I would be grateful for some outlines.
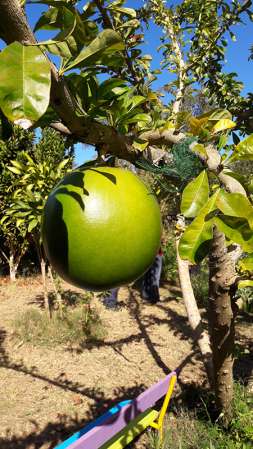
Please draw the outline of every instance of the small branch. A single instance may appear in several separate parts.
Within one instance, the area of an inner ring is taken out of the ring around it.
[[[173,104],[172,110],[174,117],[179,112],[183,98],[184,93],[185,89],[186,73],[186,66],[180,44],[180,41],[177,34],[175,30],[174,17],[172,11],[164,6],[163,2],[155,0],[151,0],[151,4],[153,7],[152,11],[154,18],[154,22],[159,26],[165,28],[170,39],[172,52],[175,56],[175,61],[177,68],[177,75],[178,87],[177,92],[175,96],[175,100]]]
[[[109,28],[113,29],[113,25],[108,14],[106,10],[103,6],[100,0],[94,0],[94,2],[98,9],[101,15],[104,27],[105,28]]]
[[[150,144],[159,146],[160,145],[166,145],[171,146],[179,142],[183,139],[185,139],[185,134],[181,133],[176,134],[175,135],[173,131],[168,130],[160,132],[159,130],[151,130],[153,131],[148,131],[143,133],[139,136],[141,139],[149,141]]]
[[[1,253],[5,260],[9,263],[9,259],[5,253],[2,249],[0,249]]]
[[[63,123],[59,122],[51,122],[49,126],[57,131],[58,131],[63,134],[69,136],[73,134],[71,132]]]
[[[236,18],[232,16],[230,20],[229,20],[221,27],[216,36],[210,43],[207,47],[203,49],[203,51],[192,63],[187,65],[186,67],[186,71],[187,73],[195,67],[200,62],[202,58],[210,52],[211,52],[213,46],[215,46],[218,41],[222,36],[225,32],[229,30],[230,26],[234,24],[235,19]],[[238,8],[237,12],[236,9],[236,4],[232,12],[236,12],[236,14],[238,16],[251,7],[252,3],[252,1],[251,0],[247,0]]]
[[[101,1],[102,0],[93,0],[96,5],[101,15],[104,27],[105,28],[115,29],[115,28],[111,19],[106,9],[103,5]],[[135,72],[132,60],[129,55],[127,50],[126,48],[123,52],[125,57],[125,61],[127,65],[129,72],[132,76],[132,79],[135,85],[138,85],[139,81],[138,77]]]
[[[193,336],[195,340],[198,344],[203,360],[209,382],[211,387],[213,384],[213,377],[212,354],[210,342],[208,332],[204,330],[201,317],[196,301],[191,281],[189,269],[189,261],[181,259],[179,252],[179,245],[180,235],[178,235],[176,239],[176,249],[178,269],[179,276],[181,288],[187,315],[191,328],[193,332]]]

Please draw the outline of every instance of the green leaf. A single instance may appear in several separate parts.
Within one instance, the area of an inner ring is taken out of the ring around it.
[[[203,144],[200,144],[196,142],[193,142],[190,146],[190,150],[194,153],[198,155],[203,159],[207,159],[207,153],[205,148]]]
[[[0,106],[7,118],[11,121],[17,123],[21,120],[26,120],[30,126],[44,114],[49,104],[51,79],[50,68],[49,63],[38,47],[28,46],[24,46],[17,42],[14,42],[3,50],[0,55]]]
[[[213,224],[212,220],[207,220],[206,217],[209,213],[216,209],[216,201],[219,194],[219,190],[217,190],[208,201],[206,205],[201,210],[199,214],[193,221],[186,229],[180,240],[179,245],[179,252],[182,259],[187,259],[193,263],[198,263],[207,255],[208,249],[209,244],[212,239],[213,235]]]
[[[99,58],[103,53],[109,50],[118,51],[124,49],[124,44],[122,40],[120,35],[113,30],[107,29],[99,34],[86,48],[81,51],[77,57],[69,62],[61,71],[62,73],[75,67],[82,67],[89,64],[94,64]]]
[[[240,139],[236,133],[234,132],[232,132],[232,135],[233,143],[236,145],[240,143]]]
[[[28,229],[29,234],[38,224],[38,220],[37,219],[33,219],[33,220],[29,222]]]
[[[237,160],[253,160],[253,134],[252,134],[236,145],[234,153],[233,153],[228,162],[231,162]]]
[[[131,19],[133,20],[130,20],[126,22],[121,23],[117,28],[117,29],[122,28],[130,28],[135,29],[139,27],[140,25],[140,21],[136,19]]]
[[[131,123],[143,122],[148,123],[151,121],[151,118],[149,114],[141,113],[140,113],[133,116],[128,119],[124,120],[124,123],[130,124]]]
[[[252,178],[248,175],[243,175],[240,173],[233,172],[232,170],[226,169],[222,171],[224,174],[229,176],[235,179],[243,186],[245,190],[248,190],[251,194],[251,186]]]
[[[237,217],[244,218],[248,221],[250,228],[253,229],[253,207],[247,197],[240,193],[228,193],[223,190],[221,190],[220,194],[217,200],[217,206],[223,214],[233,217]]]
[[[71,161],[69,160],[71,159],[68,158],[64,159],[58,164],[57,169],[59,172]]]
[[[146,103],[146,98],[142,96],[138,95],[131,98],[131,104],[130,111],[140,105],[144,103],[145,101]]]
[[[253,272],[253,254],[251,254],[243,258],[238,262],[238,266],[242,271],[246,271]]]
[[[140,151],[144,151],[147,147],[149,143],[148,141],[143,140],[139,138],[136,138],[133,142],[132,146],[137,150]]]
[[[129,88],[126,86],[124,87],[115,87],[112,89],[112,93],[115,95],[119,96],[127,92],[128,90],[129,92]]]
[[[227,119],[230,120],[232,119],[232,115],[228,110],[224,109],[215,109],[215,110],[207,112],[206,115],[208,115],[208,121],[219,121],[223,119]],[[201,117],[205,116],[205,114],[204,113]]]
[[[253,287],[253,280],[241,280],[240,282],[239,280],[238,287],[240,289],[248,287]]]
[[[221,119],[213,126],[212,131],[214,133],[216,133],[233,128],[236,126],[236,123],[229,119]]]
[[[249,228],[248,223],[245,219],[243,219],[232,217],[222,216],[224,217],[213,217],[213,223],[217,225],[218,229],[225,234],[226,237],[233,242],[238,243],[242,247],[243,251],[250,253],[253,252],[253,231]]]
[[[118,12],[120,12],[133,18],[136,18],[136,12],[135,10],[131,8],[121,7],[112,8]]]
[[[20,175],[21,175],[22,171],[18,168],[14,166],[7,166],[8,170],[15,174]]]
[[[16,225],[18,228],[23,225],[24,225],[25,222],[24,219],[20,218],[19,217],[16,221]]]
[[[187,218],[192,217],[196,217],[200,211],[203,206],[207,203],[209,195],[209,186],[207,174],[204,169],[198,176],[198,177],[191,181],[185,188],[182,195],[181,207],[181,211]]]
[[[221,150],[226,144],[228,139],[227,135],[221,135],[219,139],[218,146],[217,144],[218,150]]]
[[[129,89],[125,86],[125,84],[124,80],[119,79],[115,78],[111,78],[111,79],[106,80],[99,85],[98,92],[98,98],[105,97],[110,96],[108,97],[115,96],[112,94],[118,93],[114,92],[113,93],[113,89],[119,87],[123,87],[125,93],[125,89]]]
[[[16,160],[12,160],[11,162],[14,167],[16,167],[21,170],[24,170],[24,165],[20,162]]]

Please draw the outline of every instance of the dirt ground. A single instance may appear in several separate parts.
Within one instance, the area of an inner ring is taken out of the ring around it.
[[[80,350],[70,350],[66,347],[47,349],[14,340],[12,322],[26,307],[39,307],[39,302],[42,292],[39,278],[20,279],[12,286],[3,277],[0,281],[0,397],[0,449],[47,449],[52,448],[88,422],[98,416],[112,405],[123,399],[134,397],[144,389],[161,379],[170,371],[177,368],[181,369],[175,395],[179,395],[181,390],[192,385],[203,388],[205,377],[197,348],[192,339],[179,289],[173,286],[161,288],[161,301],[156,305],[145,304],[132,289],[122,288],[119,295],[119,309],[108,311],[97,297],[95,303],[104,324],[107,334],[103,342],[91,344]],[[252,344],[250,323],[240,324],[239,337],[247,345]],[[137,448],[148,447],[146,434],[131,447]],[[66,289],[77,290],[65,283]]]

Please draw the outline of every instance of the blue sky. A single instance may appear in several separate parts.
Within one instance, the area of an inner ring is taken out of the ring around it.
[[[228,72],[237,72],[238,77],[244,84],[243,94],[253,90],[253,79],[252,75],[253,71],[253,61],[248,61],[249,53],[249,49],[253,44],[253,23],[249,21],[248,16],[244,16],[245,25],[235,26],[233,30],[237,37],[237,41],[233,42],[229,39],[226,58],[227,61],[223,69]],[[152,55],[153,59],[152,64],[152,68],[159,68],[160,61],[162,57],[161,53],[158,53],[157,48],[161,42],[159,42],[160,30],[153,24],[151,24],[149,29],[145,34],[145,41],[142,47],[145,54],[147,53]],[[83,144],[76,144],[76,162],[78,165],[82,163],[86,160],[91,159],[94,155],[94,150],[85,145],[85,152]],[[27,5],[27,12],[31,26],[33,27],[39,18],[43,10],[48,8],[44,5],[34,4],[32,5]],[[170,80],[168,72],[164,71],[162,75],[159,76],[158,80],[154,83],[153,87],[158,88],[160,87]],[[133,8],[140,8],[145,3],[141,0],[129,0],[126,5]],[[45,40],[49,36],[47,31],[37,33],[37,37],[41,40]],[[173,2],[167,1],[168,5],[180,3],[180,0],[174,0]],[[86,1],[80,1],[80,7],[86,4]]]

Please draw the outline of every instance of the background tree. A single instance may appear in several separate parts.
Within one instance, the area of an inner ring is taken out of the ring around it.
[[[45,129],[42,135],[40,142],[35,146],[33,156],[24,151],[20,153],[20,160],[12,160],[8,168],[16,177],[13,183],[12,193],[9,204],[5,209],[5,222],[9,222],[15,225],[21,232],[25,228],[27,233],[35,247],[39,263],[43,281],[44,301],[46,310],[50,313],[50,305],[48,301],[46,282],[46,259],[43,248],[40,235],[42,212],[49,193],[66,172],[72,168],[73,162],[73,156],[67,157],[69,153],[73,153],[72,148],[66,147],[66,143],[63,137],[57,132],[51,129]]]
[[[32,150],[34,138],[34,133],[30,131],[26,131],[16,126],[13,127],[9,124],[9,138],[4,140],[5,135],[2,127],[2,134],[0,142],[0,228],[0,237],[1,257],[2,261],[8,264],[10,277],[11,282],[15,280],[20,261],[27,249],[29,244],[27,238],[27,226],[17,227],[15,221],[9,219],[5,213],[11,202],[11,198],[15,188],[15,175],[7,169],[13,159],[20,161],[22,159],[21,152],[26,151],[28,155]]]

